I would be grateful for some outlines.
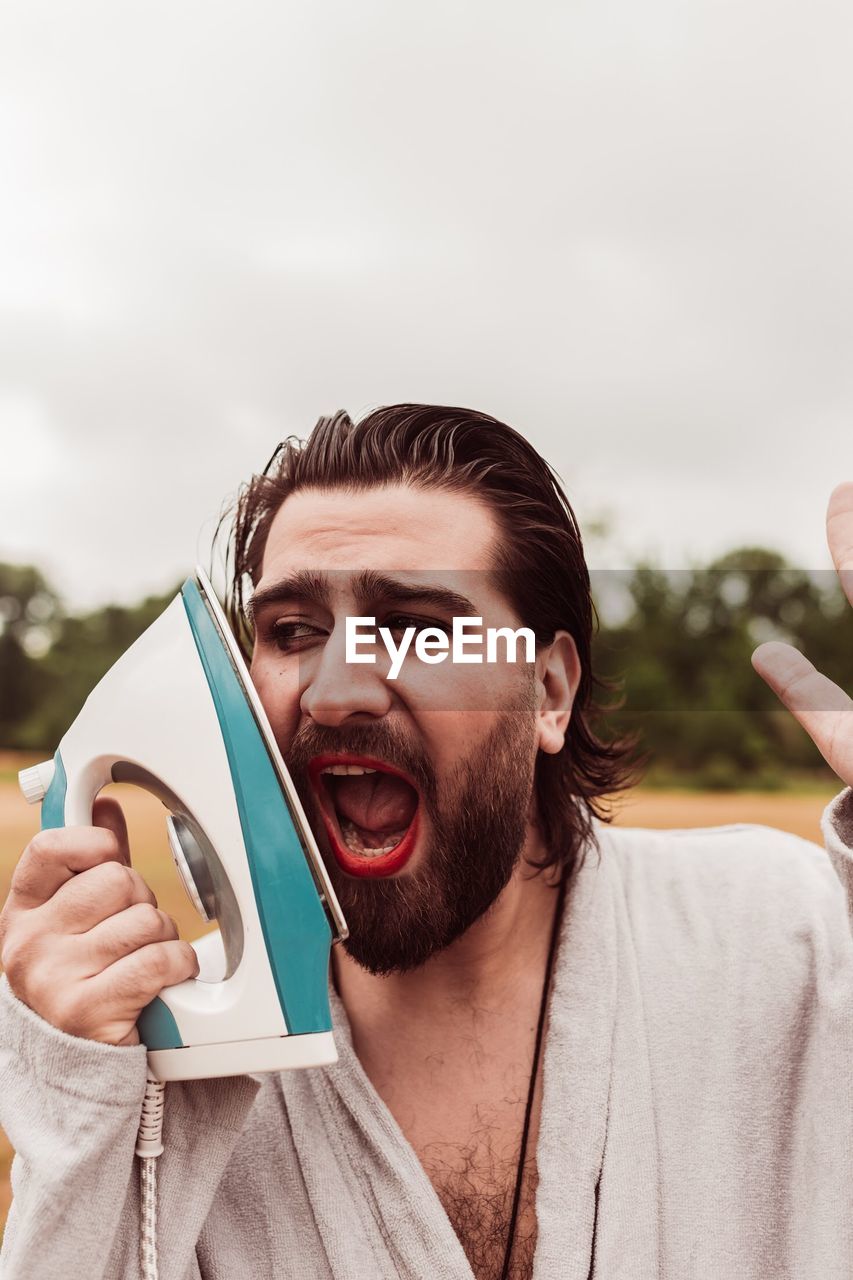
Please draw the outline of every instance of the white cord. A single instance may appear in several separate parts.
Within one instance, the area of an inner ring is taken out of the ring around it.
[[[146,1085],[135,1154],[140,1157],[140,1181],[141,1213],[140,1228],[140,1261],[143,1280],[158,1280],[157,1242],[156,1235],[156,1159],[165,1150],[161,1139],[163,1122],[165,1083],[156,1080],[149,1074]]]

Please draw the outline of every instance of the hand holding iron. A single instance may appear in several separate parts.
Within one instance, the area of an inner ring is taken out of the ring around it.
[[[142,1008],[167,986],[198,975],[198,961],[190,944],[179,940],[174,920],[157,907],[155,896],[130,864],[126,826],[120,806],[113,800],[96,800],[94,825],[42,830],[27,846],[14,872],[9,896],[0,915],[0,959],[13,993],[49,1023],[69,1034],[114,1045],[139,1044],[136,1022]]]

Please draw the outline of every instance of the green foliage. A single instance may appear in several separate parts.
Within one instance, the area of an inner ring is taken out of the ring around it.
[[[37,708],[43,694],[35,655],[47,649],[55,633],[54,629],[59,612],[59,601],[38,570],[32,567],[0,563],[0,744],[15,745],[19,728]]]
[[[741,548],[706,567],[666,573],[641,564],[629,576],[630,611],[618,626],[602,628],[595,641],[594,662],[601,675],[624,680],[624,701],[617,717],[610,717],[611,726],[638,733],[651,761],[713,790],[747,785],[774,788],[780,785],[780,770],[822,770],[826,767],[813,743],[754,671],[749,660],[756,645],[767,639],[781,639],[798,647],[824,673],[844,688],[853,673],[853,615],[834,573],[812,573],[791,568],[777,553],[761,548]]]
[[[163,610],[177,592],[178,587],[162,596],[148,598],[138,605],[125,607],[111,605],[81,616],[60,614],[57,608],[51,619],[52,641],[46,653],[30,658],[20,643],[15,650],[9,644],[10,632],[7,628],[0,637],[0,690],[4,695],[0,707],[0,746],[52,752],[80,709],[90,691],[108,669]],[[25,697],[15,695],[17,682],[25,689]]]

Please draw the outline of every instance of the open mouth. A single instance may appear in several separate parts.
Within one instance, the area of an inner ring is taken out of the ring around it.
[[[398,770],[378,759],[342,754],[317,756],[310,762],[309,773],[335,857],[343,870],[355,876],[386,876],[399,869],[410,857],[416,843],[420,803],[419,791],[410,780]]]

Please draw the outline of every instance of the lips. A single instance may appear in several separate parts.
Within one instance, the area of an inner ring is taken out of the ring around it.
[[[344,753],[318,755],[309,763],[308,772],[335,858],[344,872],[356,877],[385,877],[397,871],[407,862],[415,847],[419,827],[420,797],[417,788],[405,774],[377,758]]]

